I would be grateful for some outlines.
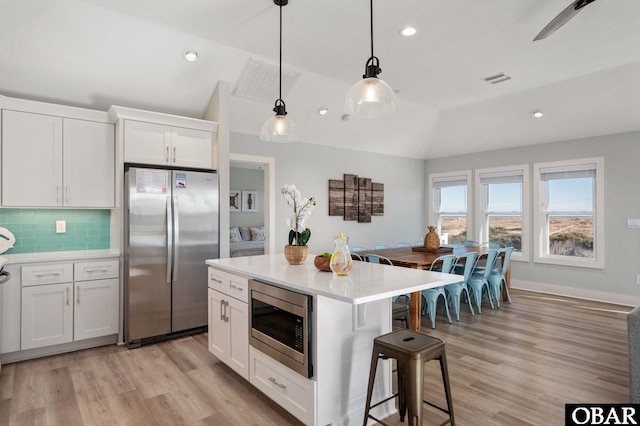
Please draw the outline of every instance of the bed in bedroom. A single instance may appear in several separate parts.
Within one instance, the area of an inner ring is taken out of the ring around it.
[[[264,227],[255,227],[237,226],[230,228],[230,257],[235,257],[261,255],[264,254]]]

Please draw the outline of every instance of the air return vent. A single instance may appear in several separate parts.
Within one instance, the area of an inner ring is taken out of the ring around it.
[[[503,73],[499,73],[491,76],[485,77],[484,80],[492,84],[497,84],[511,79],[511,77]]]
[[[248,63],[234,91],[234,95],[256,100],[272,103],[278,98],[279,74],[279,70],[277,65],[273,65],[251,58]],[[290,69],[282,68],[282,96],[285,100],[288,93],[297,81],[301,74]]]

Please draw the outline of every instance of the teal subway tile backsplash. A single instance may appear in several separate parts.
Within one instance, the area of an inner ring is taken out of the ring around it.
[[[0,227],[4,227],[13,233],[16,239],[15,246],[4,253],[6,254],[37,253],[45,252],[110,249],[110,210],[68,209],[0,209]],[[59,219],[66,221],[66,233],[56,234],[56,223]]]

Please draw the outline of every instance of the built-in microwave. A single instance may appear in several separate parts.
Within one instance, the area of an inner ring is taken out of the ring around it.
[[[250,345],[256,348],[305,377],[313,377],[312,354],[312,319],[313,297],[269,284],[254,280],[249,280],[250,300],[249,334]]]

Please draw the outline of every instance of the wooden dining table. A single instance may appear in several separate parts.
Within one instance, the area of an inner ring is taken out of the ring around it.
[[[360,251],[355,253],[363,257],[370,254],[373,254],[386,257],[392,262],[394,266],[405,267],[416,269],[428,270],[435,259],[441,256],[451,254],[458,256],[462,256],[470,252],[481,253],[484,249],[476,246],[468,247],[461,245],[442,245],[440,252],[427,252],[421,247],[398,247]],[[417,331],[420,327],[421,312],[421,292],[415,292],[410,294],[410,306],[411,328]],[[508,290],[510,287],[510,266],[505,276]],[[503,300],[506,300],[506,295],[503,294]]]

